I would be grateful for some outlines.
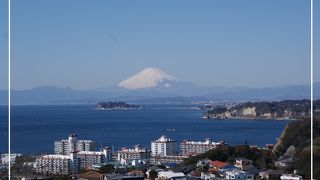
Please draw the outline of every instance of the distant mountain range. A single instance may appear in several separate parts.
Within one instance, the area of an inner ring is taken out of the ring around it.
[[[156,68],[147,68],[142,71],[121,82],[117,85],[89,90],[77,90],[70,88],[63,88],[52,86],[43,86],[25,90],[12,90],[11,97],[12,104],[95,104],[100,101],[121,101],[143,103],[189,103],[195,101],[206,101],[210,100],[217,101],[245,101],[274,100],[297,99],[310,98],[310,85],[291,85],[275,87],[261,88],[237,87],[230,88],[221,86],[205,87],[199,86],[187,81],[182,81]],[[7,104],[7,90],[0,90],[0,104]],[[314,83],[314,92],[320,92],[320,83]],[[316,94],[315,98],[319,98],[319,94]]]

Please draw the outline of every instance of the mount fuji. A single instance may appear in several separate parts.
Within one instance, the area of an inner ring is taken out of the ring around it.
[[[211,92],[206,88],[200,87],[192,83],[193,82],[182,81],[175,77],[159,69],[155,68],[147,68],[143,70],[120,82],[117,86],[120,90],[129,94],[130,95],[139,95],[148,96],[161,97],[184,96],[192,96]]]
[[[174,77],[166,73],[161,70],[154,68],[147,68],[143,70],[123,81],[118,84],[118,86],[125,89],[129,89],[133,90],[149,88],[153,88],[157,87],[162,86],[166,88],[169,88],[173,85],[170,83],[176,83],[178,80]]]

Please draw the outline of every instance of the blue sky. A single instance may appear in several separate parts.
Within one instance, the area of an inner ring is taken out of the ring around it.
[[[27,0],[13,0],[12,5],[12,83],[14,89],[25,89],[43,85],[68,86],[78,89],[89,89],[114,84],[147,67],[156,67],[182,80],[191,81],[199,85],[214,86],[244,86],[257,87],[274,86],[290,84],[308,84],[310,71],[309,1],[301,0],[266,0],[256,1],[252,0],[232,1],[205,0],[201,1],[191,0],[134,1],[130,0],[111,1],[97,0]],[[6,39],[6,30],[1,29],[1,42]],[[1,74],[1,81],[5,82],[5,69]],[[1,16],[1,25],[6,24],[6,19]],[[1,15],[5,14],[4,6],[1,6]],[[1,68],[6,67],[6,62],[1,62]],[[317,70],[315,74],[317,81],[320,74]],[[5,83],[1,83],[0,89],[5,88]],[[6,4],[5,0],[0,0],[1,5]],[[5,50],[5,44],[1,44],[1,49]],[[1,58],[6,57],[6,53],[2,53]],[[315,20],[320,17],[318,11]],[[316,36],[315,40],[320,39]]]

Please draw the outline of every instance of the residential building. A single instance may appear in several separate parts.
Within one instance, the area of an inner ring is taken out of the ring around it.
[[[255,175],[258,175],[260,171],[253,165],[253,161],[245,158],[237,158],[236,157],[234,166],[240,169],[240,170],[248,172]]]
[[[217,161],[211,161],[209,164],[209,170],[207,170],[211,173],[215,173],[218,172],[220,168],[226,165],[228,165],[224,162],[219,161],[215,160]]]
[[[269,180],[270,179],[280,179],[280,176],[285,173],[284,172],[283,170],[265,170],[267,171],[260,172],[259,175],[261,179]]]
[[[226,176],[226,172],[228,171],[239,170],[238,168],[233,165],[227,164],[227,165],[220,167],[217,173],[217,175],[218,173],[220,177],[225,177]]]
[[[215,175],[211,173],[207,173],[201,172],[201,174],[200,179],[205,180],[212,180],[217,178],[216,175]]]
[[[293,174],[283,174],[285,175],[281,175],[280,178],[282,180],[302,180],[302,176],[297,175]]]
[[[105,155],[105,161],[107,162],[111,162],[112,160],[113,155],[112,150],[110,147],[105,147],[104,149],[103,147],[103,152]]]
[[[187,180],[187,178],[184,173],[180,172],[166,171],[161,171],[159,172],[158,173],[158,179],[174,180]]]
[[[152,155],[155,156],[159,155],[164,156],[175,156],[177,151],[176,149],[177,146],[176,141],[173,140],[163,135],[163,136],[156,140],[151,142],[151,147]]]
[[[119,162],[124,161],[126,162],[132,160],[144,160],[148,159],[149,160],[151,156],[151,151],[141,147],[140,145],[135,145],[133,149],[123,148],[121,150],[117,151],[117,159]]]
[[[80,168],[79,164],[79,160],[76,153],[71,153],[73,154],[65,155],[44,155],[37,158],[35,162],[35,169],[37,173],[45,174],[49,174],[62,175],[62,174],[67,175],[74,173],[78,173],[78,172]]]
[[[153,164],[162,164],[171,163],[175,163],[179,164],[182,163],[183,160],[187,158],[188,157],[182,156],[162,156],[158,155],[156,156],[152,156],[150,160],[150,163]]]
[[[76,143],[76,150],[79,151],[92,151],[96,150],[96,143],[94,141],[90,140],[78,140]]]
[[[73,152],[78,151],[95,151],[96,149],[96,145],[95,141],[87,140],[78,140],[76,134],[73,134],[69,135],[68,139],[57,141],[54,142],[54,154],[67,155]]]
[[[1,164],[3,164],[8,165],[9,161],[9,154],[2,154],[1,157]],[[14,164],[16,157],[21,156],[21,154],[10,154],[10,160],[11,164]]]
[[[144,180],[144,177],[142,176],[130,176],[118,174],[104,174],[104,180]]]
[[[240,169],[240,170],[244,170],[247,169],[247,168],[252,166],[253,162],[254,161],[244,158],[237,158],[236,157],[234,166]]]
[[[104,152],[98,151],[80,151],[76,153],[80,161],[80,168],[88,169],[92,169],[92,165],[94,164],[105,163],[106,159],[106,154],[105,156]]]
[[[236,180],[234,179],[241,180],[254,180],[254,175],[244,171],[238,170],[233,169],[235,170],[226,171],[225,175],[225,179],[232,180]]]
[[[213,149],[217,147],[218,146],[224,145],[224,143],[223,141],[219,142],[211,142],[213,141],[209,138],[206,138],[205,141],[191,141],[185,140],[180,143],[180,152],[182,156],[190,156],[198,154],[203,153],[211,149]]]
[[[90,171],[84,172],[78,175],[76,175],[72,177],[73,179],[90,180],[104,180],[104,175],[100,173],[97,171],[92,170]]]
[[[210,159],[206,158],[198,160],[197,164],[195,165],[198,167],[207,167],[205,166],[209,167],[209,166],[212,161]]]

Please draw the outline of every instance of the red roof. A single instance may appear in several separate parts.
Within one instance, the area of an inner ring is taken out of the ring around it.
[[[212,167],[219,168],[226,165],[226,163],[225,162],[217,161],[211,161],[210,163]]]

